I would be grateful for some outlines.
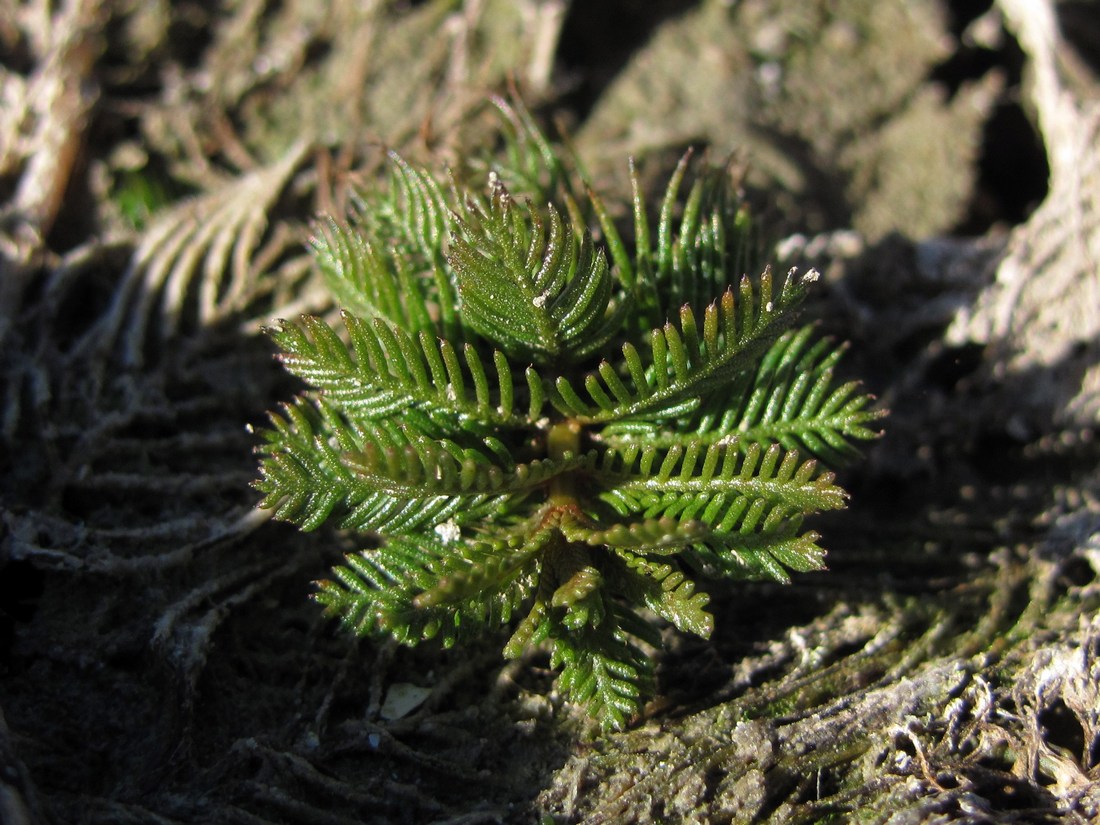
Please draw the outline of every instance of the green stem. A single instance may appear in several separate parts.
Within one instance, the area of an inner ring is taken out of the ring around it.
[[[547,454],[550,459],[561,459],[570,455],[577,456],[580,452],[581,424],[574,419],[567,419],[553,425],[547,435]],[[549,500],[551,505],[557,507],[579,505],[571,473],[553,477],[550,487]]]

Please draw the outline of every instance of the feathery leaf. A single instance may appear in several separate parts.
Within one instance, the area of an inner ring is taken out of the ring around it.
[[[642,697],[651,692],[654,675],[652,660],[643,654],[619,625],[620,610],[612,605],[605,621],[597,627],[586,625],[572,632],[551,630],[551,667],[560,668],[559,686],[572,701],[585,706],[590,714],[608,731],[622,729],[639,708]]]
[[[326,398],[357,419],[380,418],[411,409],[421,410],[438,423],[448,420],[485,428],[529,426],[529,416],[539,411],[529,409],[524,416],[515,409],[516,389],[510,364],[500,351],[494,352],[492,368],[487,368],[474,345],[463,345],[460,356],[453,344],[422,329],[415,337],[400,326],[379,318],[366,319],[345,312],[342,317],[351,342],[349,348],[329,325],[317,317],[303,316],[300,326],[284,322],[269,332],[284,351],[280,359],[288,370],[314,386],[323,387]]]
[[[453,237],[447,257],[455,272],[463,317],[478,334],[491,341],[513,359],[531,359],[542,365],[556,360],[575,361],[595,351],[614,334],[621,322],[626,306],[610,307],[614,283],[602,252],[595,249],[588,231],[563,220],[557,209],[548,207],[546,223],[531,203],[519,208],[500,180],[494,178],[487,202],[469,198],[458,230]]]
[[[628,449],[622,453],[609,450],[599,468],[593,474],[603,488],[597,496],[621,515],[640,513],[646,518],[674,518],[683,521],[697,520],[720,531],[730,531],[749,521],[758,522],[774,511],[785,515],[843,508],[846,494],[834,482],[833,473],[816,474],[817,462],[813,460],[800,461],[797,451],[784,451],[776,444],[764,451],[759,445],[750,445],[744,452],[726,445],[675,447],[665,450],[654,447]]]
[[[555,379],[551,403],[562,413],[591,423],[610,422],[639,417],[668,418],[696,408],[705,396],[736,378],[738,373],[748,369],[792,320],[792,312],[804,295],[806,282],[816,279],[813,269],[800,279],[791,270],[774,295],[771,272],[766,270],[756,285],[748,277],[742,278],[737,298],[730,289],[706,308],[700,330],[694,311],[686,304],[680,309],[678,326],[670,322],[650,333],[650,351],[647,365],[632,343],[622,345],[623,360],[617,368],[607,359],[583,379],[587,401],[566,376]]]
[[[436,638],[447,648],[464,634],[479,632],[481,627],[506,625],[520,608],[537,580],[528,565],[537,547],[523,545],[510,555],[500,552],[506,548],[481,546],[476,543],[461,545],[461,550],[430,538],[393,537],[382,547],[349,555],[344,566],[334,568],[335,581],[322,581],[314,598],[347,627],[360,635],[380,631],[390,633],[399,641],[412,647],[424,640]],[[448,593],[440,584],[448,580],[455,586]]]
[[[284,407],[284,415],[271,414],[272,428],[264,432],[265,442],[261,447],[261,478],[254,486],[266,495],[260,506],[275,510],[276,517],[312,530],[333,516],[344,529],[384,530],[398,535],[451,520],[463,523],[503,513],[553,477],[593,463],[593,454],[557,460],[541,459],[502,467],[501,456],[490,449],[462,448],[449,439],[436,440],[414,431],[408,424],[350,423],[325,400],[302,399]]]
[[[667,448],[673,446],[728,444],[746,450],[751,444],[779,444],[789,450],[800,450],[836,465],[859,454],[852,441],[872,439],[879,434],[868,425],[884,417],[884,411],[870,408],[874,397],[860,393],[858,382],[835,384],[835,368],[845,350],[826,339],[814,340],[812,325],[785,332],[771,347],[752,374],[732,383],[723,394],[672,427],[661,427],[652,421],[614,422],[603,430],[601,440],[609,446],[621,449],[632,443]]]

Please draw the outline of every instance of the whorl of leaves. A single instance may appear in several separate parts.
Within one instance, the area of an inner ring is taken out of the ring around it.
[[[312,388],[272,416],[259,451],[261,506],[309,530],[326,522],[381,535],[381,546],[352,554],[319,589],[316,599],[355,633],[386,633],[409,645],[436,638],[448,646],[471,634],[514,624],[504,655],[514,659],[532,645],[547,645],[562,690],[609,730],[624,727],[654,688],[652,647],[661,642],[646,610],[681,630],[708,637],[715,626],[699,576],[788,579],[788,572],[822,569],[824,553],[804,517],[844,506],[846,497],[829,468],[857,453],[852,442],[875,436],[872,398],[835,374],[843,349],[794,321],[813,274],[751,274],[748,219],[723,170],[702,171],[679,207],[690,158],[678,165],[657,210],[656,230],[633,167],[633,227],[623,235],[599,195],[573,196],[564,161],[522,109],[500,102],[509,138],[505,161],[482,188],[412,167],[393,155],[389,183],[364,192],[352,217],[320,221],[313,246],[318,265],[344,311],[340,329],[312,316],[271,328],[284,365]]]

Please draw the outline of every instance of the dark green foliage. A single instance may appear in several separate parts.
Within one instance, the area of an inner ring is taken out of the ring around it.
[[[273,415],[260,447],[262,506],[308,530],[330,519],[343,528],[377,532],[382,546],[351,555],[320,588],[316,599],[357,634],[385,632],[410,645],[435,637],[448,646],[473,633],[516,623],[503,653],[513,659],[533,645],[547,645],[563,691],[610,730],[624,726],[653,689],[654,615],[682,630],[708,637],[714,626],[698,577],[788,578],[788,572],[822,569],[818,535],[801,527],[805,515],[843,507],[846,495],[827,468],[855,453],[852,441],[872,438],[878,412],[855,383],[837,383],[833,374],[843,349],[794,324],[797,308],[815,275],[748,276],[748,220],[723,170],[704,170],[680,203],[690,164],[685,156],[662,198],[655,233],[635,176],[631,251],[599,196],[574,197],[563,161],[522,110],[502,104],[508,138],[505,166],[489,173],[485,190],[413,168],[393,156],[389,184],[367,192],[349,221],[325,221],[313,241],[319,265],[344,311],[339,329],[315,317],[271,329],[287,368],[315,388]]]

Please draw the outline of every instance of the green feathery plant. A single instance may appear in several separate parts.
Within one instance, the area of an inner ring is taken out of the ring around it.
[[[855,453],[851,442],[876,436],[870,425],[882,415],[854,382],[838,383],[833,374],[843,349],[795,324],[796,310],[816,273],[747,277],[748,218],[721,169],[702,172],[678,207],[690,159],[680,162],[662,199],[655,233],[634,169],[632,251],[596,193],[573,194],[562,158],[521,108],[500,104],[509,134],[506,159],[483,190],[412,167],[392,154],[388,185],[366,191],[350,219],[324,221],[313,242],[317,262],[343,311],[340,330],[313,316],[270,329],[286,367],[314,388],[273,414],[259,449],[261,506],[309,531],[332,519],[341,528],[378,533],[382,545],[351,554],[315,598],[356,634],[385,633],[410,646],[434,637],[447,648],[473,634],[516,623],[503,655],[513,660],[535,645],[546,645],[563,691],[608,729],[621,729],[653,689],[653,659],[643,647],[660,645],[653,616],[706,638],[715,624],[696,581],[718,577],[788,579],[788,571],[821,570],[824,552],[802,517],[844,507],[846,495],[827,468]],[[513,189],[538,200],[517,201]]]

